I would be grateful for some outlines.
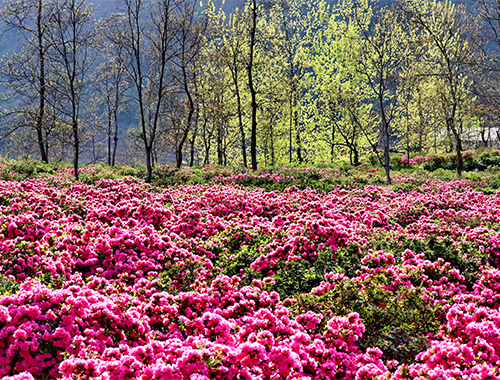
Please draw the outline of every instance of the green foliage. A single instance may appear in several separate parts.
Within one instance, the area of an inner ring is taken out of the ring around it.
[[[358,244],[354,243],[350,243],[345,247],[339,247],[336,253],[336,264],[335,271],[344,274],[348,277],[353,277],[356,275],[356,271],[361,268],[361,260],[363,255]]]
[[[275,281],[275,289],[280,295],[282,299],[304,293],[310,292],[313,288],[318,286],[324,279],[325,274],[331,272],[336,268],[335,255],[331,250],[325,249],[318,252],[317,257],[313,260],[293,260],[286,262],[282,260],[277,263],[277,271],[271,276]]]
[[[376,166],[380,165],[380,163],[378,155],[374,152],[369,152],[367,156],[367,158],[369,162],[372,166]]]
[[[3,163],[0,167],[0,179],[5,180],[22,180],[28,178],[32,178],[46,174],[53,175],[60,169],[66,166],[58,162],[55,162],[50,164],[46,164],[36,160],[3,160]]]
[[[15,294],[19,291],[20,287],[20,285],[15,281],[8,277],[4,275],[0,275],[0,296],[4,295]]]
[[[181,291],[188,291],[192,290],[192,286],[197,277],[197,274],[203,265],[193,260],[184,259],[183,262],[172,262],[165,265],[162,271],[159,272],[158,275],[150,278],[154,283],[155,288],[159,291],[165,291],[172,294],[176,294]]]
[[[401,168],[406,167],[406,165],[401,163],[402,157],[405,155],[401,153],[395,153],[390,155],[390,166],[393,168]]]
[[[426,162],[424,163],[423,168],[428,171],[435,171],[435,170],[440,168],[444,168],[444,164],[446,163],[446,159],[443,155],[439,155],[433,154],[434,155],[429,155]]]
[[[495,172],[496,168],[500,167],[500,152],[489,148],[485,148],[475,151],[466,151],[462,152],[462,157],[464,162],[463,169],[466,172],[473,172],[482,171]],[[445,155],[441,154],[437,155],[435,154],[431,154],[427,156],[425,161],[422,166],[425,170],[433,172],[440,169],[447,170],[455,170],[458,162],[457,154],[454,152]]]
[[[205,247],[205,249],[215,255],[215,266],[220,272],[229,276],[238,275],[238,276],[245,275],[245,283],[249,283],[252,279],[259,276],[251,270],[250,266],[267,248],[270,238],[267,236],[258,232],[242,228],[227,229],[211,237]]]
[[[422,296],[420,287],[409,287],[405,285],[391,286],[391,275],[383,270],[367,279],[354,282],[348,279],[338,280],[333,288],[321,294],[303,294],[297,297],[297,303],[294,307],[297,314],[303,313],[309,310],[320,314],[345,316],[352,312],[358,312],[366,328],[359,345],[362,350],[370,347],[379,347],[383,352],[385,360],[395,359],[402,363],[412,363],[416,354],[424,350],[428,346],[427,335],[437,333],[444,315],[442,307],[433,304]],[[318,330],[324,329],[326,320],[323,320],[323,325],[319,326]]]
[[[471,289],[474,284],[481,276],[481,267],[489,262],[490,258],[488,253],[480,251],[477,243],[469,240],[455,241],[448,237],[431,236],[424,240],[401,235],[397,240],[379,239],[376,243],[373,249],[393,253],[397,263],[401,263],[401,252],[407,249],[416,254],[424,254],[424,258],[432,262],[434,262],[441,258],[446,262],[450,263],[452,267],[458,269],[465,278],[467,287]]]

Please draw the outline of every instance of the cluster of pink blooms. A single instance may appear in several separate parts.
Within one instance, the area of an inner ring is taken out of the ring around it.
[[[391,187],[367,186],[363,189],[339,190],[328,193],[290,188],[282,192],[249,191],[237,186],[195,185],[159,189],[135,179],[103,180],[91,186],[56,177],[0,183],[0,376],[5,380],[28,380],[45,378],[113,380],[136,379],[354,379],[500,379],[500,274],[498,262],[500,255],[500,196],[473,191],[468,181],[429,182],[410,192],[393,191]],[[338,273],[328,273],[322,283],[310,292],[315,296],[331,290],[340,281],[356,281],[366,283],[383,273],[387,281],[384,292],[404,286],[419,292],[430,304],[441,305],[446,313],[439,333],[428,337],[428,345],[409,365],[386,359],[379,347],[361,349],[359,343],[367,328],[357,312],[342,315],[293,309],[294,299],[280,299],[272,278],[280,261],[313,260],[324,248],[334,252],[355,243],[363,254],[360,268],[352,279]],[[430,237],[451,238],[458,246],[464,242],[491,256],[491,265],[483,265],[481,279],[468,288],[463,274],[444,260],[430,261],[424,255],[401,249],[401,262],[397,264],[394,255],[374,248],[374,241],[398,241],[403,237],[426,242]],[[224,274],[219,260],[236,245],[250,244],[253,238],[265,241],[250,267],[263,278],[245,285],[245,270],[231,277]],[[418,288],[411,280],[418,277]]]
[[[425,156],[417,155],[415,156],[410,158],[409,165],[414,165],[421,164],[433,159],[436,156],[434,155]],[[403,155],[401,159],[401,164],[407,165],[408,163],[408,157],[407,155]]]
[[[412,158],[410,158],[409,163],[411,165],[415,165],[420,163],[425,162],[425,157],[420,156],[416,156]],[[408,157],[407,155],[403,155],[401,159],[401,164],[407,165],[408,163]]]

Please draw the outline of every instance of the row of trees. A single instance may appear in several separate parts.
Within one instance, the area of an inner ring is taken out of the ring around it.
[[[92,6],[84,0],[7,0],[0,13],[4,26],[22,35],[22,48],[1,61],[0,70],[3,81],[11,90],[4,100],[1,127],[4,148],[9,154],[36,153],[43,161],[73,159],[76,178],[81,153],[93,162],[104,159],[113,166],[120,150],[132,161],[142,158],[148,169],[148,180],[155,164],[175,160],[177,165],[198,163],[239,164],[257,169],[258,163],[269,165],[329,162],[347,153],[353,166],[359,164],[360,155],[369,152],[383,164],[390,183],[389,153],[395,150],[420,153],[453,149],[457,152],[459,176],[463,165],[461,154],[465,142],[477,141],[490,146],[500,139],[496,118],[500,107],[497,81],[500,71],[498,22],[500,13],[498,1],[477,0],[473,9],[447,1],[401,0],[386,8],[366,0],[345,0],[334,6],[323,0],[242,0],[241,7],[227,14],[213,0],[201,5],[195,0],[121,0],[115,12],[96,21]]]

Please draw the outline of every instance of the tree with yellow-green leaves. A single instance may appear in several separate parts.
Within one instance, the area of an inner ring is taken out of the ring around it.
[[[421,65],[421,71],[418,75],[433,83],[432,90],[436,92],[434,99],[439,103],[440,117],[446,129],[453,136],[457,160],[457,175],[461,176],[463,167],[462,144],[464,131],[471,108],[471,103],[475,102],[475,97],[471,90],[474,79],[472,69],[475,65],[476,51],[475,41],[479,30],[477,22],[463,5],[455,5],[449,1],[436,1],[426,0],[422,1],[406,0],[401,5],[401,9],[404,13],[411,27],[415,29],[416,43],[423,47],[419,56],[414,58],[426,64]]]
[[[380,127],[379,141],[383,149],[383,161],[387,182],[391,184],[390,169],[390,139],[394,128],[393,123],[398,109],[397,105],[401,95],[400,76],[403,61],[408,49],[407,45],[400,42],[406,39],[399,14],[386,7],[382,8],[375,12],[373,6],[366,0],[347,0],[343,3],[342,10],[344,20],[356,30],[359,59],[355,65],[355,69],[369,87],[373,101],[373,105],[378,110]]]
[[[117,10],[96,26],[91,10],[83,0],[8,0],[2,11],[2,26],[23,31],[23,48],[2,61],[3,82],[10,84],[19,107],[15,124],[1,119],[3,132],[16,131],[16,147],[23,147],[21,135],[28,136],[30,154],[36,147],[43,159],[69,159],[69,146],[74,148],[75,174],[80,160],[99,161],[105,146],[107,163],[114,164],[120,135],[123,146],[140,147],[150,181],[154,164],[175,160],[176,166],[209,163],[250,166],[255,170],[260,165],[329,164],[344,156],[353,165],[361,164],[363,152],[377,157],[385,170],[387,182],[391,182],[390,153],[404,151],[408,155],[453,148],[459,157],[458,174],[463,164],[461,152],[466,140],[479,139],[490,142],[499,103],[497,87],[498,53],[487,41],[494,41],[497,18],[491,12],[493,1],[476,0],[480,22],[461,6],[455,6],[448,0],[399,0],[395,6],[383,7],[374,0],[344,0],[334,4],[326,0],[241,0],[240,7],[230,12],[223,11],[221,1],[169,0],[122,0]],[[130,124],[128,133],[117,126],[120,115]],[[83,13],[71,23],[72,8],[81,7]],[[491,34],[483,34],[490,22]],[[80,38],[71,38],[72,29]]]
[[[339,8],[325,20],[325,26],[314,33],[309,52],[310,64],[312,69],[310,82],[312,86],[313,95],[308,102],[309,116],[320,129],[314,134],[323,142],[332,161],[339,151],[347,151],[352,165],[359,165],[359,157],[362,150],[371,150],[378,154],[377,138],[378,134],[373,127],[376,123],[373,105],[370,100],[371,90],[363,76],[357,68],[360,58],[359,31],[354,23],[348,23],[342,16]]]
[[[246,28],[244,15],[237,11],[227,14],[221,9],[216,9],[214,2],[209,2],[206,11],[211,26],[209,39],[203,66],[212,64],[213,70],[207,69],[207,73],[213,77],[205,83],[213,87],[208,96],[215,95],[212,104],[223,103],[231,107],[231,98],[236,102],[236,112],[237,126],[240,136],[241,159],[244,166],[248,167],[247,150],[247,134],[244,119],[245,104],[244,83],[245,71],[243,58],[246,53]],[[208,163],[208,150],[209,142],[205,137],[204,142],[206,152],[204,161]],[[222,153],[219,148],[222,139],[218,136],[218,153]],[[213,110],[212,115],[221,113]],[[204,103],[205,107],[210,107],[208,103]],[[220,109],[222,104],[216,108]]]

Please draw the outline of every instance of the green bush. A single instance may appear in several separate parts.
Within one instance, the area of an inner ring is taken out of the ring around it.
[[[411,287],[400,284],[395,286],[391,283],[392,277],[387,271],[383,270],[367,279],[353,281],[347,278],[337,281],[333,288],[320,294],[302,294],[297,297],[297,303],[292,307],[297,315],[309,311],[331,316],[345,316],[352,312],[357,312],[365,326],[366,330],[359,343],[359,347],[364,350],[370,347],[379,347],[382,351],[385,360],[397,360],[401,363],[413,363],[416,354],[425,350],[428,346],[428,335],[437,333],[444,317],[444,311],[442,306],[437,306],[423,296],[421,286]],[[326,322],[326,317],[317,330],[324,330]]]
[[[465,285],[470,289],[481,276],[481,267],[489,262],[490,258],[488,254],[484,253],[479,250],[478,244],[468,240],[456,241],[449,237],[442,238],[435,236],[430,236],[424,241],[415,238],[411,238],[405,235],[401,235],[397,240],[379,239],[372,250],[382,250],[394,255],[397,264],[401,262],[401,252],[408,249],[417,254],[424,254],[424,259],[434,262],[440,258],[450,263],[452,267],[458,269],[465,278],[466,282]],[[473,223],[473,220],[468,223]],[[469,226],[474,227],[474,225]]]
[[[318,286],[325,278],[325,274],[334,271],[337,266],[334,253],[331,250],[325,249],[319,252],[317,257],[313,260],[293,260],[288,262],[280,261],[277,264],[277,271],[271,276],[275,281],[275,289],[280,295],[282,299],[289,297],[295,296],[301,293],[309,293],[313,288]]]
[[[434,171],[441,168],[441,169],[445,167],[445,163],[447,162],[446,157],[442,155],[432,154],[428,156],[426,161],[423,165],[423,168],[428,171]]]
[[[379,166],[380,164],[380,162],[376,153],[374,152],[369,152],[367,155],[368,162],[373,166]]]
[[[401,163],[402,157],[406,154],[399,153],[395,153],[390,155],[390,166],[393,168],[397,168],[406,167],[407,165]]]

